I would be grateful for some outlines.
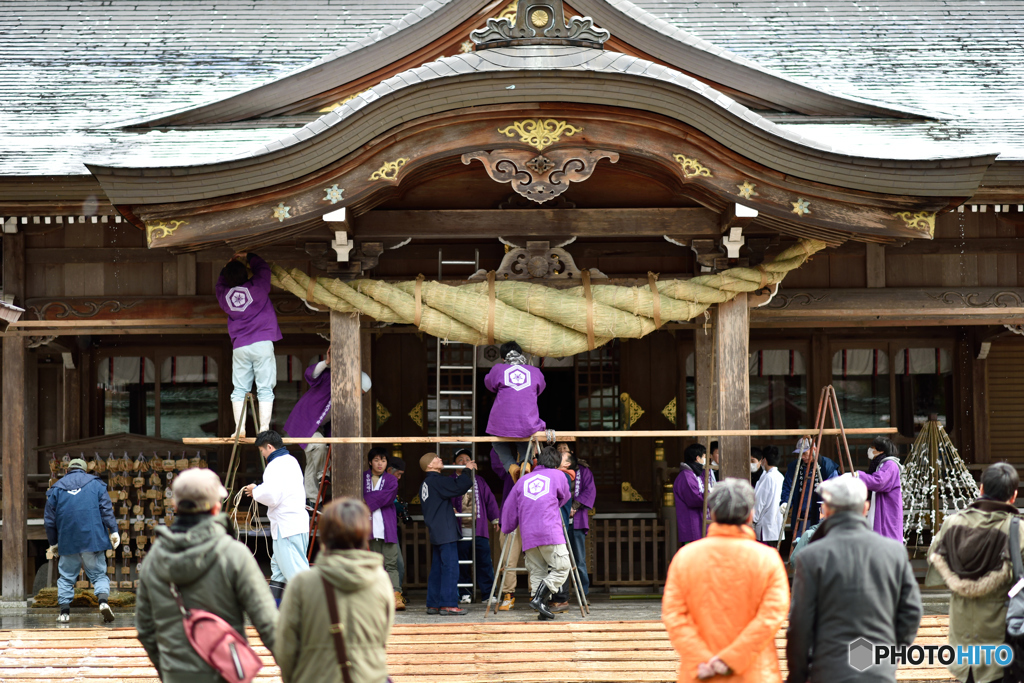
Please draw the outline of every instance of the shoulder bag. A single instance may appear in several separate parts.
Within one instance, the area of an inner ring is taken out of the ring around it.
[[[343,683],[352,683],[351,672],[351,663],[348,657],[343,631],[343,627],[340,621],[335,590],[326,577],[321,576],[323,584],[331,623],[329,628],[333,640],[342,677]],[[390,675],[387,679],[387,683],[392,683]]]
[[[240,634],[227,622],[219,616],[209,611],[186,608],[177,586],[171,582],[169,587],[181,613],[187,639],[197,654],[225,680],[234,683],[251,683],[263,666],[261,659],[251,647],[246,637]]]

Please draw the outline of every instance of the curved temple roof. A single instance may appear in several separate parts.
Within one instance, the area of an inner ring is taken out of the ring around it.
[[[132,124],[151,127],[236,121],[273,115],[298,102],[303,101],[387,67],[398,57],[415,52],[474,18],[478,20],[505,4],[505,0],[430,0],[423,6],[369,35],[280,78],[227,98]],[[626,0],[575,0],[572,5],[617,37],[671,66],[696,76],[752,95],[781,109],[812,115],[905,118],[935,118],[931,114],[845,95],[839,95],[799,83],[699,38],[691,33],[670,24]]]
[[[257,189],[299,178],[341,158],[399,124],[430,114],[473,106],[546,102],[581,103],[631,108],[664,115],[689,124],[739,154],[779,172],[822,183],[869,192],[923,196],[971,196],[996,154],[956,158],[901,159],[860,157],[833,152],[832,148],[780,127],[696,79],[650,61],[605,50],[578,47],[526,46],[485,50],[439,59],[388,79],[305,127],[236,159],[194,166],[135,168],[89,166],[115,204],[191,201]],[[273,174],[256,174],[255,167],[273,162]]]

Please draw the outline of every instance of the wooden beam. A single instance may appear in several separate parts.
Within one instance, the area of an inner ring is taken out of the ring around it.
[[[343,437],[359,435],[362,427],[361,406],[361,347],[359,318],[354,315],[331,311],[330,316],[331,339],[330,344],[332,361],[331,376],[331,434]],[[358,443],[340,443],[332,446],[332,490],[335,501],[343,496],[362,498],[363,452]]]
[[[868,243],[866,246],[866,284],[868,288],[884,288],[886,279],[885,266],[885,261],[886,247],[880,244]]]
[[[718,427],[717,401],[714,400],[714,378],[712,366],[715,328],[713,324],[709,323],[706,329],[699,327],[694,330],[694,370],[696,410],[695,421],[697,429],[701,430],[714,429]],[[711,438],[704,437],[697,440],[708,449]],[[710,310],[713,316],[717,308],[712,307]]]
[[[197,292],[197,282],[196,253],[185,253],[176,256],[177,274],[177,296],[194,296]]]
[[[368,329],[360,329],[360,345],[361,371],[365,373],[372,378],[372,331]],[[371,390],[362,394],[361,404],[362,418],[360,436],[372,436],[372,431],[374,411],[372,402],[374,393],[372,387]]]
[[[786,290],[785,283],[769,304],[751,310],[751,324],[755,327],[840,327],[939,326],[1019,324],[1024,317],[1024,288],[1017,287],[927,288],[886,288],[883,293],[876,289],[812,289]]]
[[[719,304],[715,322],[714,346],[716,391],[719,425],[724,430],[744,430],[749,428],[750,413],[749,406],[749,310],[745,293],[741,293],[729,302]],[[750,436],[722,436],[719,441],[720,465],[720,478],[740,478],[749,481]]]
[[[770,437],[807,435],[809,429],[747,429],[679,430],[634,430],[615,433],[615,438],[686,438],[737,436],[761,436]],[[443,443],[450,440],[451,436],[375,437],[364,436],[348,437],[331,437],[281,438],[285,444],[313,443],[346,444]],[[607,439],[608,431],[584,430],[557,433],[558,440],[573,441],[584,438]],[[230,445],[234,443],[233,437],[189,437],[181,439],[184,445]],[[458,441],[470,443],[519,442],[527,441],[532,437],[514,438],[487,436],[460,436]],[[899,429],[888,427],[872,427],[868,428],[846,428],[846,435],[862,435],[895,434]],[[824,429],[823,435],[839,435],[840,429]],[[543,442],[546,437],[546,432],[538,432],[532,436]],[[256,441],[252,436],[238,441],[248,444]]]
[[[442,235],[452,239],[493,239],[499,235],[505,237],[569,237],[579,235],[594,237],[629,235],[635,237],[644,236],[681,235],[720,236],[718,213],[706,208],[660,208],[656,209],[551,209],[396,211],[370,211],[354,220],[355,237],[361,240],[424,235],[433,238]]]

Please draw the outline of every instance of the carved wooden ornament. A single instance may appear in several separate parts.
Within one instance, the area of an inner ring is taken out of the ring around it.
[[[544,203],[564,193],[572,182],[582,182],[590,177],[601,159],[609,159],[612,164],[619,160],[618,153],[600,150],[566,149],[550,150],[542,154],[526,150],[500,149],[489,152],[481,151],[464,154],[462,158],[463,163],[468,165],[475,159],[480,161],[491,178],[497,182],[510,183],[515,192],[537,203]]]

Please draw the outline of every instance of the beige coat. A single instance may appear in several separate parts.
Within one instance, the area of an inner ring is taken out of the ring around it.
[[[353,683],[385,683],[387,679],[386,647],[394,617],[394,593],[380,555],[369,551],[347,550],[321,552],[312,570],[297,574],[289,582],[283,598],[277,623],[275,655],[284,683],[340,683],[342,679],[333,639],[328,627],[330,619],[322,577],[326,577],[334,587],[340,622],[343,628]]]

